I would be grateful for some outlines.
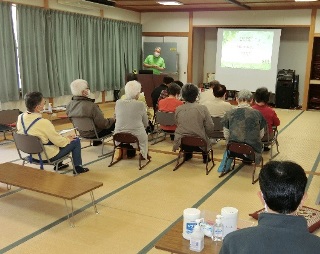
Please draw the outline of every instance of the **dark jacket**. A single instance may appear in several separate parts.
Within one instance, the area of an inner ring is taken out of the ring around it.
[[[158,99],[162,91],[163,90],[167,90],[167,85],[163,84],[161,84],[152,91],[151,95],[153,106],[153,108],[156,112],[157,108]]]
[[[96,100],[81,96],[74,96],[68,105],[67,104],[66,111],[67,114],[69,118],[76,117],[88,117],[93,119],[96,128],[98,133],[105,129],[107,129],[111,127],[115,121],[113,118],[104,118],[104,114],[103,113],[97,104],[93,103]],[[94,132],[92,131],[82,132],[84,131],[79,130],[81,136],[90,138],[91,137],[95,136]]]
[[[308,232],[307,223],[304,217],[299,216],[279,214],[263,213],[259,215],[258,226],[247,228],[232,232],[225,237],[220,253],[221,254],[268,254],[272,253],[291,254],[316,254],[320,252],[320,238]]]

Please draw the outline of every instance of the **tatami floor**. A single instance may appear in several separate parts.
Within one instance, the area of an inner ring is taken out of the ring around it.
[[[263,208],[257,196],[259,184],[251,185],[251,166],[238,165],[236,170],[223,178],[216,172],[223,154],[225,142],[221,141],[213,146],[216,165],[209,175],[205,175],[205,168],[200,157],[193,158],[176,171],[172,172],[178,155],[172,152],[172,142],[169,137],[165,141],[149,146],[152,162],[139,171],[137,159],[124,160],[108,168],[111,158],[98,158],[102,147],[90,147],[82,150],[83,159],[86,166],[90,168],[90,172],[76,176],[81,178],[104,182],[102,187],[94,191],[99,214],[95,214],[90,204],[90,195],[86,194],[74,200],[75,214],[75,228],[69,227],[64,200],[15,187],[8,191],[5,184],[0,183],[0,253],[38,254],[69,253],[67,254],[92,253],[165,253],[154,248],[155,243],[176,221],[181,219],[184,208],[193,207],[212,212],[219,212],[222,207],[231,206],[239,209],[240,220],[255,222],[248,214]],[[313,208],[320,209],[315,203],[320,187],[320,112],[276,109],[281,122],[279,129],[280,154],[273,158],[279,160],[291,160],[299,163],[308,174],[308,198],[305,205]],[[13,143],[0,142],[0,163],[7,162],[21,163]],[[106,116],[113,116],[114,102],[100,105]],[[71,127],[70,123],[63,123],[59,120],[54,122],[58,130]],[[111,139],[106,145],[106,149],[111,151],[112,145]],[[265,161],[269,160],[269,153],[264,152]],[[314,232],[320,237],[320,229]],[[52,166],[44,169],[52,171]]]

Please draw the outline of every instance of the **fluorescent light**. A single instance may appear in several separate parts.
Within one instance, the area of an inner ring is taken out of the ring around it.
[[[319,0],[295,0],[295,2],[314,2]]]
[[[159,1],[156,3],[163,5],[172,5],[170,6],[177,5],[184,5],[182,3],[175,1]]]

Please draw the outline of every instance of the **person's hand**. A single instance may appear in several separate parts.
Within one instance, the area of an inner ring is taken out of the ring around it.
[[[67,138],[71,141],[72,141],[77,137],[74,135],[68,135]]]

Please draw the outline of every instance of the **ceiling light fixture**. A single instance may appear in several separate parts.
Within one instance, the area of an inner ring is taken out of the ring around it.
[[[295,0],[295,2],[314,2],[319,0]]]
[[[167,5],[168,7],[168,5],[172,6],[177,5],[183,5],[183,4],[177,1],[159,1],[156,3],[163,5]]]

